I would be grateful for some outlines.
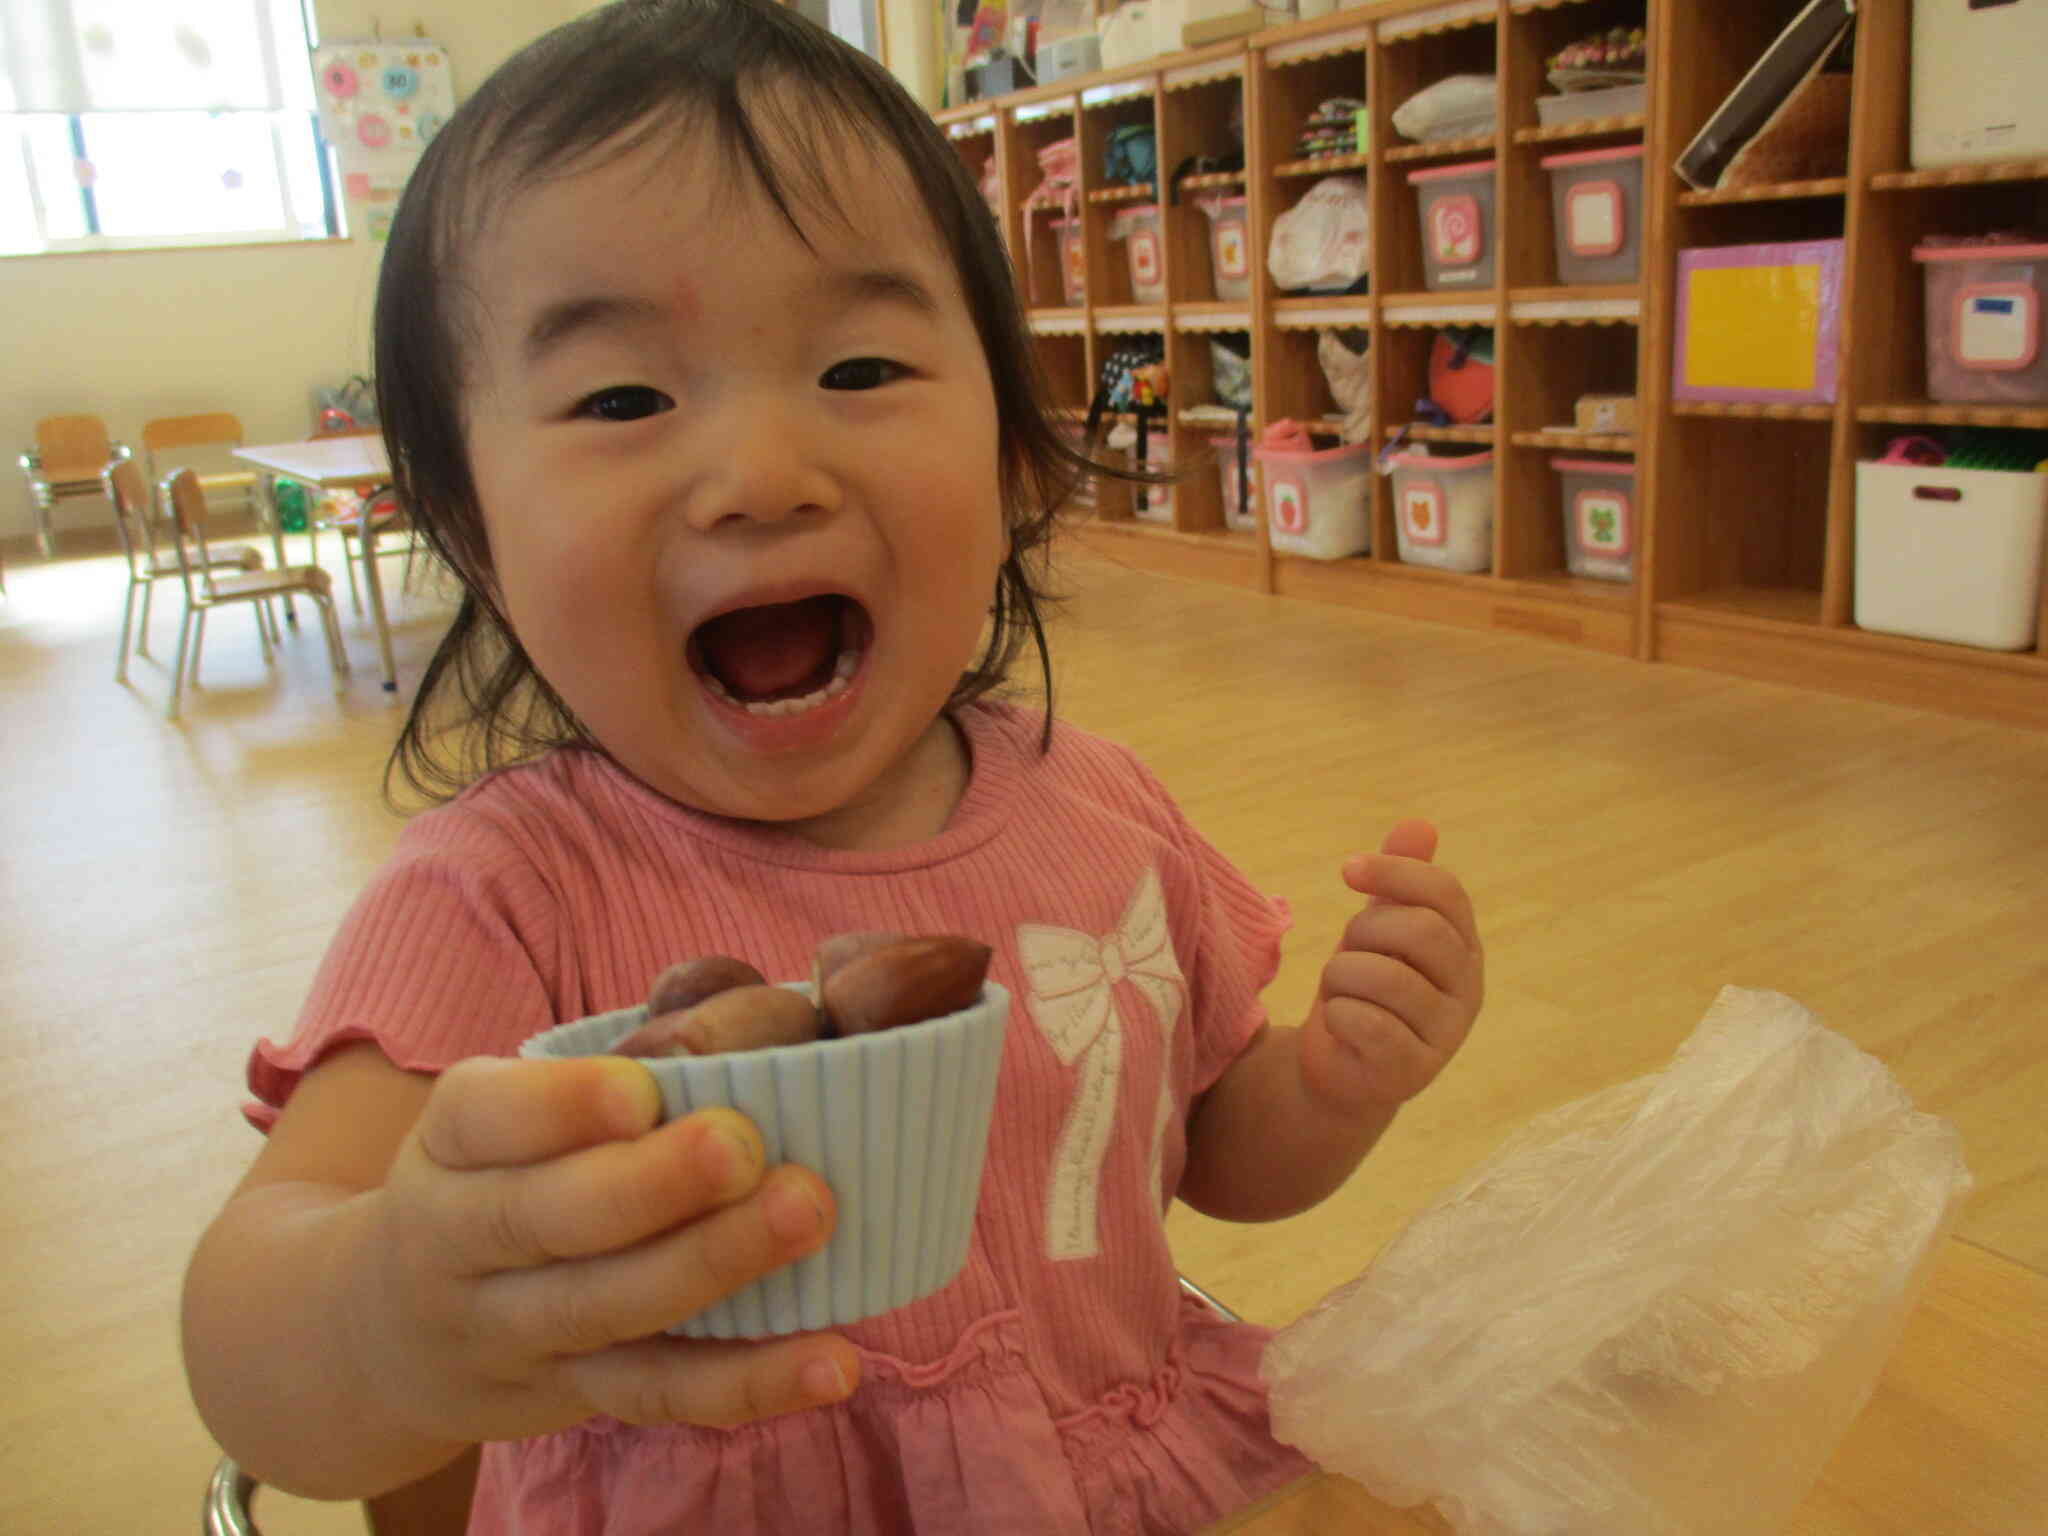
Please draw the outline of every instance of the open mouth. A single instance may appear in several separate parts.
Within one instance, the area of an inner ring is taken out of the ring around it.
[[[823,594],[798,601],[742,608],[707,621],[694,632],[688,646],[689,664],[715,697],[750,714],[767,717],[795,715],[820,706],[846,693],[872,639],[872,623],[865,609],[855,599],[839,594]]]

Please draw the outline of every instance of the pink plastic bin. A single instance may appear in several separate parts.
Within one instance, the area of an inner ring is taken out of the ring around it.
[[[1058,241],[1058,252],[1064,302],[1069,307],[1081,307],[1085,302],[1085,277],[1086,269],[1082,222],[1079,217],[1055,219],[1051,221]]]
[[[1426,288],[1433,290],[1465,290],[1491,288],[1494,281],[1496,234],[1494,213],[1496,161],[1487,160],[1409,172],[1408,180],[1418,191]]]
[[[1365,554],[1370,550],[1370,487],[1374,470],[1372,445],[1362,443],[1315,451],[1258,446],[1255,454],[1264,488],[1268,520],[1268,541],[1275,551],[1326,560]]]
[[[1547,156],[1539,162],[1551,177],[1557,277],[1560,284],[1628,283],[1639,277],[1644,148],[1640,144]]]
[[[1163,228],[1158,204],[1144,204],[1127,208],[1117,215],[1112,231],[1124,240],[1129,268],[1133,303],[1163,303],[1166,291]]]
[[[2033,403],[2048,401],[2048,348],[2043,345],[2043,308],[2048,299],[2048,243],[1929,244],[1913,251],[1925,270],[1928,396],[1936,402]]]
[[[1218,301],[1243,301],[1250,297],[1251,271],[1247,198],[1240,196],[1203,202],[1202,206],[1210,221],[1210,247],[1215,296]]]
[[[1640,541],[1635,462],[1557,457],[1550,464],[1560,477],[1568,570],[1577,576],[1623,581],[1632,580],[1635,551]]]

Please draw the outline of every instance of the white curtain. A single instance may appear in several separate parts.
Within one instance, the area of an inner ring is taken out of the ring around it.
[[[74,113],[167,110],[312,110],[313,98],[300,0],[0,0],[0,112]]]

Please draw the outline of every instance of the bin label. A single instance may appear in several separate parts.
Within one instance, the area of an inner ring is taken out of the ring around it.
[[[1431,547],[1444,546],[1448,537],[1447,501],[1442,484],[1433,480],[1418,480],[1408,484],[1402,495],[1402,516],[1405,533],[1411,543]]]
[[[1270,510],[1271,526],[1275,532],[1296,537],[1306,536],[1309,528],[1308,496],[1305,486],[1297,479],[1275,476],[1270,489]]]
[[[1623,193],[1620,184],[1611,180],[1575,184],[1566,193],[1566,217],[1568,246],[1572,256],[1584,258],[1603,258],[1615,255],[1623,248],[1626,238]]]
[[[2022,283],[1983,283],[1964,286],[1956,303],[1955,340],[1956,361],[1966,368],[1985,371],[2015,371],[2029,368],[2038,357],[2040,337],[2040,294],[2031,285]]]
[[[1472,266],[1480,261],[1483,250],[1483,233],[1480,207],[1477,198],[1469,194],[1444,197],[1433,202],[1430,209],[1429,226],[1431,245],[1437,265],[1441,267]]]
[[[1574,536],[1579,548],[1587,554],[1613,558],[1626,557],[1631,551],[1632,541],[1629,499],[1625,493],[1607,489],[1580,490],[1574,496],[1573,515]]]
[[[1230,279],[1242,278],[1248,275],[1244,225],[1233,223],[1217,225],[1215,232],[1214,253],[1217,276]]]

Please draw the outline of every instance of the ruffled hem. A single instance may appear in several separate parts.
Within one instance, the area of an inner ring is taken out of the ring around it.
[[[317,1037],[296,1039],[283,1046],[260,1038],[251,1051],[246,1070],[246,1085],[255,1098],[241,1107],[245,1118],[254,1128],[268,1133],[303,1076],[334,1052],[354,1043],[373,1043],[392,1064],[406,1071],[436,1074],[452,1063],[422,1052],[418,1045],[377,1030],[352,1025]]]
[[[974,1531],[977,1536],[1176,1536],[1201,1529],[1313,1470],[1299,1454],[1272,1439],[1257,1363],[1267,1333],[1190,1308],[1172,1358],[1150,1382],[1120,1388],[1089,1409],[1055,1418],[1029,1371],[1018,1313],[999,1313],[966,1332],[943,1360],[916,1365],[870,1354],[860,1390],[848,1403],[729,1431],[632,1427],[602,1419],[558,1435],[487,1447],[471,1529],[473,1536],[633,1536],[687,1529],[892,1536],[902,1533]]]

